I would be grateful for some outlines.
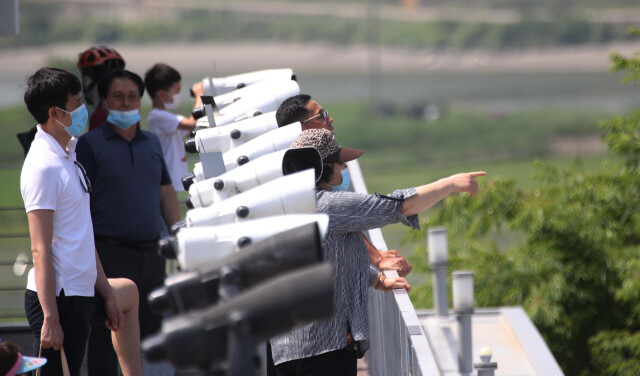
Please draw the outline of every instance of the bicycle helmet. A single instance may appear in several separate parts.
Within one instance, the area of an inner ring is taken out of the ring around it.
[[[96,94],[95,90],[97,83],[109,73],[115,70],[124,69],[125,62],[121,55],[115,50],[106,46],[94,46],[79,54],[77,66],[80,70],[82,74],[81,78],[82,80],[83,91],[86,101],[92,106],[95,102]]]

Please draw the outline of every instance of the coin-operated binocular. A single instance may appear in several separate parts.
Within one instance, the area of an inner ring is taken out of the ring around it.
[[[225,152],[233,148],[241,145],[265,133],[278,128],[278,125],[275,116],[276,112],[272,111],[261,115],[219,127],[207,128],[199,129],[192,138],[187,139],[185,143],[185,150],[189,153]]]
[[[273,216],[229,224],[213,226],[201,226],[181,228],[175,235],[165,237],[159,240],[158,250],[160,255],[168,259],[177,259],[183,271],[193,270],[230,255],[244,250],[248,246],[264,240],[275,235],[304,225],[313,224],[318,226],[320,233],[320,237],[323,241],[328,227],[328,216],[324,214],[291,214]]]
[[[197,367],[210,372],[225,372],[229,375],[255,375],[255,370],[251,360],[255,352],[255,342],[276,336],[312,321],[327,319],[333,314],[333,287],[331,266],[325,262],[321,264],[300,269],[268,280],[222,303],[200,310],[191,311],[163,321],[161,332],[148,338],[142,342],[142,348],[148,360],[153,361],[169,360],[177,368]]]
[[[322,261],[323,256],[321,231],[317,222],[311,222],[276,234],[244,247],[241,252],[229,254],[225,257],[200,263],[198,268],[187,272],[174,274],[166,278],[164,286],[151,292],[148,298],[150,308],[157,313],[162,314],[167,312],[180,313],[217,303],[221,299],[227,299],[239,291],[253,286],[279,274]],[[214,254],[218,251],[216,242],[210,242],[208,253]]]
[[[234,91],[254,84],[260,81],[271,79],[292,80],[296,80],[296,77],[292,69],[286,68],[280,69],[270,69],[254,71],[235,75],[231,75],[223,77],[207,77],[202,80],[204,88],[205,94],[209,96],[216,96]]]
[[[175,224],[172,228],[172,232],[177,232],[183,227],[208,226],[230,223],[276,215],[310,213],[316,211],[315,184],[315,173],[313,169],[308,170],[285,176],[256,187],[220,202],[219,204],[187,211],[185,221]]]
[[[300,88],[297,82],[292,80],[266,80],[251,86],[251,90],[244,92],[243,97],[238,97],[231,103],[220,109],[216,103],[216,97],[212,97],[202,96],[203,106],[192,111],[192,115],[197,119],[207,116],[208,127],[221,126],[260,115],[277,110],[280,105],[285,99],[300,94]],[[214,112],[217,107],[217,113]],[[231,95],[231,93],[225,95]]]
[[[205,207],[219,202],[239,193],[244,192],[259,185],[264,184],[278,178],[309,169],[314,170],[316,182],[320,177],[322,172],[322,159],[319,153],[315,148],[305,147],[306,148],[286,149],[264,155],[250,162],[217,177],[198,182],[189,187],[189,195],[186,200],[187,207],[192,208]]]
[[[296,122],[284,127],[279,128],[266,133],[242,145],[230,150],[222,155],[226,170],[229,171],[237,167],[245,164],[261,156],[272,152],[289,148],[297,136],[302,133],[302,127],[300,123]]]
[[[226,171],[229,171],[237,167],[245,164],[263,155],[288,148],[295,139],[302,131],[301,123],[297,122],[290,125],[273,130],[259,136],[254,139],[227,152],[222,154],[222,162]],[[218,176],[221,174],[215,174],[209,170],[205,169],[203,163],[199,162],[194,165],[192,173],[186,175],[181,179],[186,191],[194,183]],[[201,156],[208,154],[201,154]]]
[[[263,96],[265,92],[281,90],[279,88],[286,87],[285,83],[293,82],[296,85],[287,85],[295,89],[297,82],[289,79],[277,78],[270,78],[242,88],[240,88],[231,92],[214,96],[215,105],[219,112],[223,110],[225,107],[242,99]]]

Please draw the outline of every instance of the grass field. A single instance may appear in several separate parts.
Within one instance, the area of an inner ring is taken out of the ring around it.
[[[481,185],[489,179],[514,179],[520,188],[527,190],[539,184],[534,179],[534,159],[540,159],[561,167],[570,165],[576,156],[580,156],[585,169],[596,170],[606,168],[607,153],[588,152],[571,155],[560,154],[549,148],[550,141],[559,138],[598,137],[598,122],[609,115],[604,113],[564,113],[556,111],[523,112],[504,115],[491,115],[460,112],[446,113],[435,122],[410,115],[406,109],[395,109],[391,115],[376,114],[366,104],[324,103],[336,120],[336,136],[342,145],[365,149],[360,161],[369,192],[388,193],[394,189],[416,186],[459,172],[477,170],[486,170],[489,176],[481,179]],[[13,274],[12,263],[20,252],[30,254],[27,223],[19,190],[19,169],[23,160],[23,153],[15,137],[16,133],[28,130],[35,123],[23,107],[0,109],[0,117],[3,121],[0,134],[5,143],[0,152],[0,288],[25,286],[26,274],[19,277]],[[22,315],[22,291],[0,293],[0,319]],[[408,230],[399,224],[383,230],[389,248],[395,248],[405,254],[412,253],[414,244],[401,244]],[[147,103],[142,110],[143,120],[149,110]],[[189,108],[183,107],[180,112],[187,113]],[[180,193],[179,198],[184,199],[187,193]]]

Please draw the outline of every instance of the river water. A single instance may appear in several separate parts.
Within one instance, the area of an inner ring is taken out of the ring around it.
[[[407,74],[383,75],[377,83],[364,75],[320,76],[311,75],[307,77],[300,75],[299,81],[303,89],[324,102],[340,100],[357,100],[375,97],[385,102],[424,103],[432,103],[442,106],[462,108],[471,108],[491,112],[503,112],[541,108],[592,109],[616,112],[640,105],[640,91],[637,86],[620,84],[620,75],[606,72],[598,73],[543,73],[459,73]]]
[[[606,72],[597,73],[591,72],[564,73],[550,72],[526,73],[476,73],[472,72],[452,73],[384,74],[373,79],[368,74],[347,73],[327,74],[297,72],[302,91],[325,103],[337,101],[359,101],[375,98],[385,102],[412,103],[431,103],[440,106],[463,108],[493,112],[505,112],[543,108],[586,109],[619,112],[640,105],[640,91],[637,86],[620,84],[620,75]],[[25,77],[6,77],[0,77],[0,107],[22,104]],[[203,76],[188,73],[183,76],[183,88],[188,89],[189,83],[201,80]]]

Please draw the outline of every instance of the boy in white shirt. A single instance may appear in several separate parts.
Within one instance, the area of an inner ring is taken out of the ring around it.
[[[158,63],[146,72],[144,82],[152,101],[153,108],[147,118],[148,130],[158,136],[174,189],[179,192],[184,190],[181,178],[188,173],[186,153],[184,146],[184,139],[195,129],[196,119],[192,116],[188,118],[178,114],[174,114],[169,110],[175,110],[179,107],[181,100],[181,77],[178,71],[164,63]],[[200,107],[202,103],[201,96],[205,92],[201,81],[191,87],[195,97],[193,108]]]

